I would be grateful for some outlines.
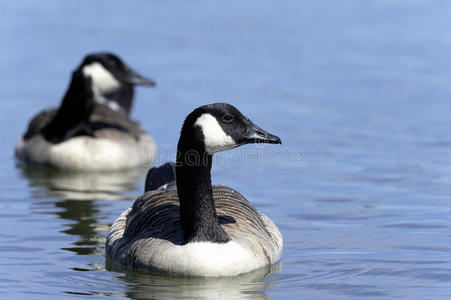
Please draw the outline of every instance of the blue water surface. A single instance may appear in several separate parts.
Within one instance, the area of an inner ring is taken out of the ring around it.
[[[451,2],[436,0],[256,1],[4,1],[0,3],[0,112],[0,295],[6,299],[90,299],[108,297],[112,299],[163,299],[182,298],[205,299],[265,298],[282,299],[450,299],[451,292]],[[72,72],[86,52],[112,50],[140,72],[155,79],[159,85],[154,89],[138,88],[133,115],[153,136],[159,147],[158,164],[172,158],[183,119],[196,106],[223,100],[235,105],[261,127],[281,137],[283,145],[249,145],[216,156],[212,181],[234,187],[279,226],[284,236],[284,250],[281,262],[270,273],[215,280],[176,278],[112,267],[105,264],[104,243],[111,222],[143,192],[143,170],[106,174],[72,174],[16,167],[13,154],[14,146],[30,118],[43,108],[58,105]]]

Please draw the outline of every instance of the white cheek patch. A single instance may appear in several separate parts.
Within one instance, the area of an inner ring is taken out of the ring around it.
[[[231,136],[227,135],[221,127],[215,117],[210,114],[206,113],[200,116],[193,125],[200,127],[203,133],[206,150],[210,155],[217,152],[229,150],[234,148],[238,146]]]
[[[104,94],[112,92],[117,89],[121,87],[121,83],[107,70],[98,62],[95,62],[88,65],[84,66],[82,70],[85,77],[91,77],[92,81],[92,87],[95,93]]]

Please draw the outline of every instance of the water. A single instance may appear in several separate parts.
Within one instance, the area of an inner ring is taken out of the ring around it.
[[[449,299],[451,295],[451,107],[451,17],[451,4],[446,1],[293,1],[257,1],[135,1],[133,5],[125,1],[79,1],[1,2],[0,7],[0,63],[1,67],[0,170],[0,288],[2,298],[20,299],[103,298],[124,299],[211,298],[339,299]],[[159,86],[154,89],[139,88],[133,115],[154,137],[160,149],[158,164],[172,157],[183,117],[197,106],[215,101],[227,101],[237,106],[257,124],[282,138],[284,145],[248,146],[217,156],[213,181],[236,188],[280,227],[286,242],[282,260],[271,272],[218,280],[185,279],[133,271],[105,264],[104,241],[110,224],[143,190],[143,170],[105,175],[79,175],[16,167],[12,150],[28,119],[41,109],[59,103],[70,74],[86,52],[112,49],[142,73],[157,80]],[[268,160],[269,154],[280,150],[278,161]]]

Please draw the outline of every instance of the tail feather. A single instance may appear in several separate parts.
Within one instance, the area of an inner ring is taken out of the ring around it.
[[[175,171],[176,173],[175,162],[169,162],[165,164],[158,167],[154,167],[149,170],[146,177],[145,186],[145,192],[157,190],[162,189],[171,189],[176,188],[175,182],[176,178]]]

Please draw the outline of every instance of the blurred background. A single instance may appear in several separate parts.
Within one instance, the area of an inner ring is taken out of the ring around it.
[[[0,289],[3,297],[60,299],[80,296],[143,299],[192,298],[357,299],[448,299],[451,295],[451,104],[451,2],[438,0],[302,1],[44,1],[4,1],[0,3],[0,113]],[[218,155],[232,163],[214,166],[212,181],[234,187],[279,226],[285,238],[283,259],[270,273],[249,275],[235,279],[211,280],[173,278],[105,266],[104,243],[110,223],[143,192],[143,173],[133,171],[106,175],[87,174],[76,175],[16,167],[13,150],[29,119],[43,108],[59,105],[73,71],[87,52],[112,51],[139,72],[158,81],[156,89],[137,88],[132,115],[154,138],[160,150],[157,165],[171,158],[176,145],[183,118],[197,106],[220,101],[232,103],[264,129],[281,137],[282,146],[242,147],[266,158],[273,151],[280,151],[278,160],[243,164],[247,156],[239,149]],[[292,161],[293,153],[303,153],[301,163]]]

